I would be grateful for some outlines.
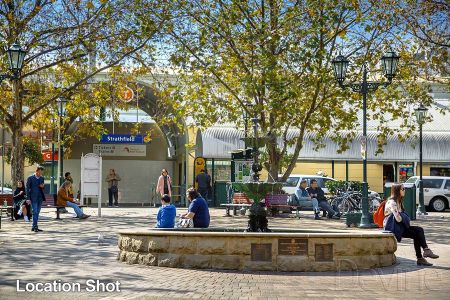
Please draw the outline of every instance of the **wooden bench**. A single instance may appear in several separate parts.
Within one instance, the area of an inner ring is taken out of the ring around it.
[[[237,211],[239,208],[242,209],[244,208],[247,209],[252,206],[252,201],[249,199],[245,193],[239,193],[237,192],[233,194],[233,203],[223,204],[220,205],[226,208],[226,216],[230,216],[230,210],[233,209],[233,215],[237,215]]]
[[[300,215],[299,212],[300,206],[296,205],[292,205],[288,204],[288,194],[272,194],[268,193],[265,198],[264,201],[265,201],[265,205],[269,214],[269,215],[274,216],[279,209],[282,208],[288,208],[289,210],[294,209],[296,210],[296,217],[300,219]]]
[[[252,206],[250,205],[252,204],[244,204],[246,203],[238,204],[231,203],[227,204],[222,204],[220,205],[226,208],[226,216],[231,216],[230,214],[230,210],[233,209],[233,215],[236,216],[238,208],[243,208],[247,209]]]
[[[11,194],[0,194],[0,230],[1,228],[1,220],[2,212],[5,211],[6,211],[7,216],[9,215],[11,216],[11,220],[14,221],[13,204],[13,195]],[[4,206],[4,202],[6,199],[7,204],[8,205]]]
[[[55,208],[56,210],[56,219],[60,220],[60,210],[66,208],[66,206],[60,206],[56,205],[57,201],[57,194],[46,194],[45,197],[45,202],[43,202],[43,204],[41,208]],[[87,205],[78,205],[81,209],[85,207],[87,207]]]

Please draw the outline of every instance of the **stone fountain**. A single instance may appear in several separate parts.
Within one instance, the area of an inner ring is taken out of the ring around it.
[[[233,183],[233,188],[244,193],[253,200],[247,229],[233,228],[214,228],[200,229],[196,228],[178,229],[137,229],[120,232],[118,260],[131,264],[138,264],[150,266],[202,269],[215,269],[265,271],[339,271],[369,269],[390,266],[396,262],[395,252],[397,248],[396,240],[392,233],[379,231],[319,230],[268,229],[266,211],[261,205],[261,201],[268,192],[277,192],[281,190],[281,183],[264,183],[259,181],[260,164],[258,160],[258,149],[264,143],[257,137],[257,119],[253,118],[254,125],[252,178],[250,182],[242,183]]]

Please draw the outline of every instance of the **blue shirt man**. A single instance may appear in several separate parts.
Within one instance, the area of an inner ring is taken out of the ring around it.
[[[28,177],[26,185],[26,192],[28,197],[31,201],[33,212],[33,216],[32,231],[36,232],[43,231],[38,228],[38,224],[39,214],[42,206],[42,202],[45,201],[44,188],[44,177],[41,175],[44,169],[42,166],[38,166],[36,170],[35,174]]]
[[[164,195],[161,199],[161,203],[162,205],[159,210],[157,216],[157,222],[156,227],[159,228],[174,228],[176,215],[176,207],[170,203],[171,199],[169,195]]]

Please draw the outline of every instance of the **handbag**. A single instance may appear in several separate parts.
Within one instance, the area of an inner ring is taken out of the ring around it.
[[[118,186],[117,185],[112,185],[110,189],[112,193],[117,193],[118,191]],[[112,183],[114,184],[114,182]]]

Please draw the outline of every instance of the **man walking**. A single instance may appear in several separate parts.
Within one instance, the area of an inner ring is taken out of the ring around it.
[[[204,169],[202,169],[200,173],[200,174],[197,175],[195,181],[197,182],[198,186],[198,193],[205,199],[207,199],[208,189],[208,188],[210,184],[210,178],[208,174],[207,175]]]
[[[38,228],[38,223],[39,215],[43,201],[45,201],[44,188],[44,177],[41,175],[44,169],[42,166],[38,166],[36,170],[35,174],[28,177],[26,185],[26,193],[28,197],[31,202],[33,213],[32,219],[33,219],[32,227],[31,231],[38,232],[43,231]]]

